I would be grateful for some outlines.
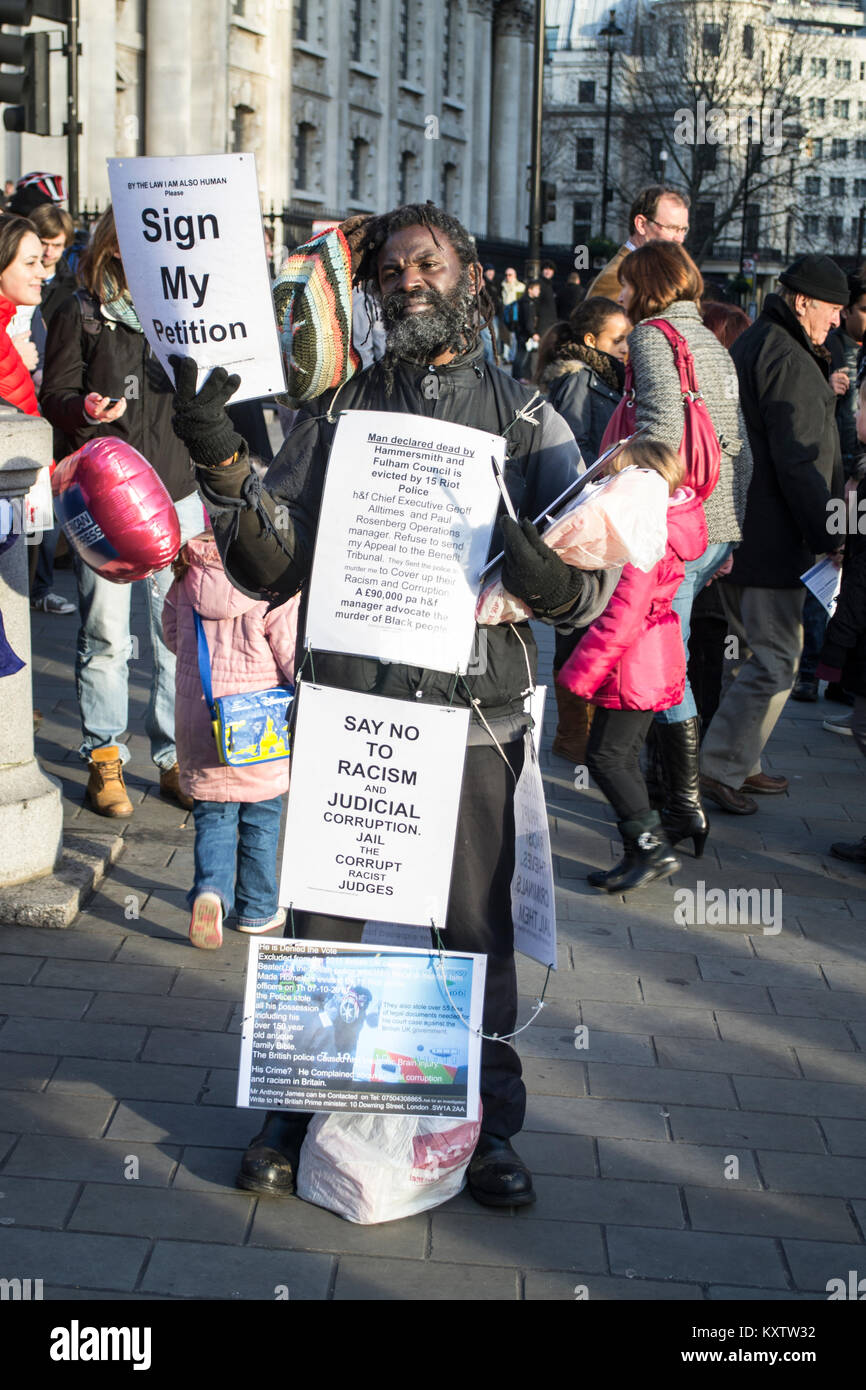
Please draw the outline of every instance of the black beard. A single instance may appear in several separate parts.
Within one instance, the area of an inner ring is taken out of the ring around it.
[[[445,351],[459,352],[464,350],[472,332],[472,307],[475,296],[468,268],[464,267],[456,284],[446,295],[432,289],[408,293],[397,290],[383,299],[382,307],[387,329],[386,357],[392,364],[401,358],[424,363]],[[421,313],[404,313],[405,305],[414,302],[430,303],[431,309]]]

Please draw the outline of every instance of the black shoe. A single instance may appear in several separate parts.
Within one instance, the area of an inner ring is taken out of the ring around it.
[[[482,1205],[498,1207],[511,1207],[533,1204],[536,1199],[530,1171],[507,1139],[502,1139],[482,1132],[468,1169],[468,1186],[473,1198]]]
[[[835,843],[830,846],[831,853],[840,859],[866,867],[866,836],[861,841],[854,843]]]
[[[827,684],[824,693],[824,698],[836,703],[851,707],[854,703],[854,696],[848,692],[837,682],[831,682]]]
[[[800,702],[818,702],[818,682],[816,678],[800,676],[797,680],[791,692],[791,699]]]
[[[616,891],[620,884],[629,874],[636,861],[633,844],[625,844],[623,858],[611,869],[606,871],[598,870],[590,872],[587,876],[587,880],[592,886],[606,889],[609,892]]]
[[[673,723],[655,722],[654,726],[664,768],[664,777],[667,793],[661,813],[662,825],[671,845],[675,846],[685,839],[692,839],[695,857],[701,858],[709,831],[709,822],[701,801],[699,766],[700,720],[696,715],[688,720]]]
[[[263,1129],[251,1142],[243,1158],[235,1183],[237,1187],[264,1195],[293,1196],[301,1146],[311,1115],[278,1111],[268,1112]]]
[[[603,885],[608,892],[628,892],[679,870],[681,865],[666,839],[662,838],[658,813],[651,811],[639,819],[617,823],[624,841],[625,853],[623,860],[607,878]]]

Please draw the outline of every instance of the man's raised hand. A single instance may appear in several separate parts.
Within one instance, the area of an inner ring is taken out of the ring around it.
[[[194,462],[201,467],[213,468],[229,462],[243,445],[243,439],[236,431],[224,407],[240,384],[240,375],[228,375],[224,367],[216,367],[197,393],[198,366],[193,358],[171,355],[169,362],[175,373],[176,383],[173,422],[174,432],[187,447]]]

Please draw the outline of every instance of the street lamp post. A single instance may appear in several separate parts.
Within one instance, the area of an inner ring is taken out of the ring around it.
[[[540,264],[542,232],[542,145],[545,19],[545,0],[535,0],[533,99],[533,116],[530,173],[530,199],[529,250],[527,273],[533,279],[540,278]]]
[[[614,45],[614,39],[623,36],[625,31],[618,27],[615,20],[615,9],[611,8],[609,12],[610,17],[607,25],[599,31],[600,36],[606,40],[608,54],[603,167],[602,207],[601,220],[601,235],[605,238],[607,230],[607,215],[610,196],[608,185],[611,113]]]

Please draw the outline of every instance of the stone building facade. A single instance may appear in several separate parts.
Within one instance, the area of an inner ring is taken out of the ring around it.
[[[457,214],[478,234],[522,241],[527,237],[532,84],[533,0],[81,0],[80,201],[92,208],[107,201],[106,157],[238,151],[255,152],[264,208],[290,206],[300,218],[333,217],[429,197]],[[5,135],[5,177],[34,168],[66,171],[66,142],[61,138]],[[52,59],[52,120],[58,131],[65,116],[65,66],[59,55]]]

